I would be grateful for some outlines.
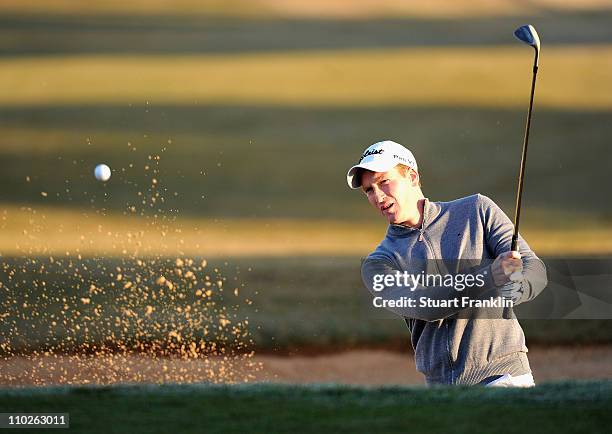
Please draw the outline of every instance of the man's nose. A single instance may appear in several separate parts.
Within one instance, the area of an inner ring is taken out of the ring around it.
[[[378,203],[382,203],[384,200],[386,196],[383,191],[379,189],[375,189],[374,193],[376,202]]]

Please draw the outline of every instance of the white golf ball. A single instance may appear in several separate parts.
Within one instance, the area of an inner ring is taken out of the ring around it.
[[[100,164],[95,167],[94,174],[95,178],[100,181],[104,182],[109,180],[111,176],[111,170],[109,166],[105,164]]]

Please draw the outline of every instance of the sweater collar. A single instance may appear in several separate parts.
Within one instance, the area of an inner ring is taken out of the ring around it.
[[[387,234],[393,236],[397,236],[408,235],[418,230],[422,230],[426,229],[431,222],[440,214],[441,206],[436,202],[430,202],[428,198],[425,198],[423,205],[423,218],[422,222],[421,227],[413,227],[402,225],[396,224],[392,224],[388,226]]]

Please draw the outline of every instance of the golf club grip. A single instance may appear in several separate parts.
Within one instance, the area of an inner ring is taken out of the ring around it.
[[[511,251],[517,251],[518,253],[518,234],[514,233],[512,237],[511,247]]]

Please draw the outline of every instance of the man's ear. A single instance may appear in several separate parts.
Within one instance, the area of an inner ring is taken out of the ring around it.
[[[414,169],[410,169],[408,174],[410,178],[411,182],[412,187],[416,187],[420,186],[420,177],[418,173]]]

